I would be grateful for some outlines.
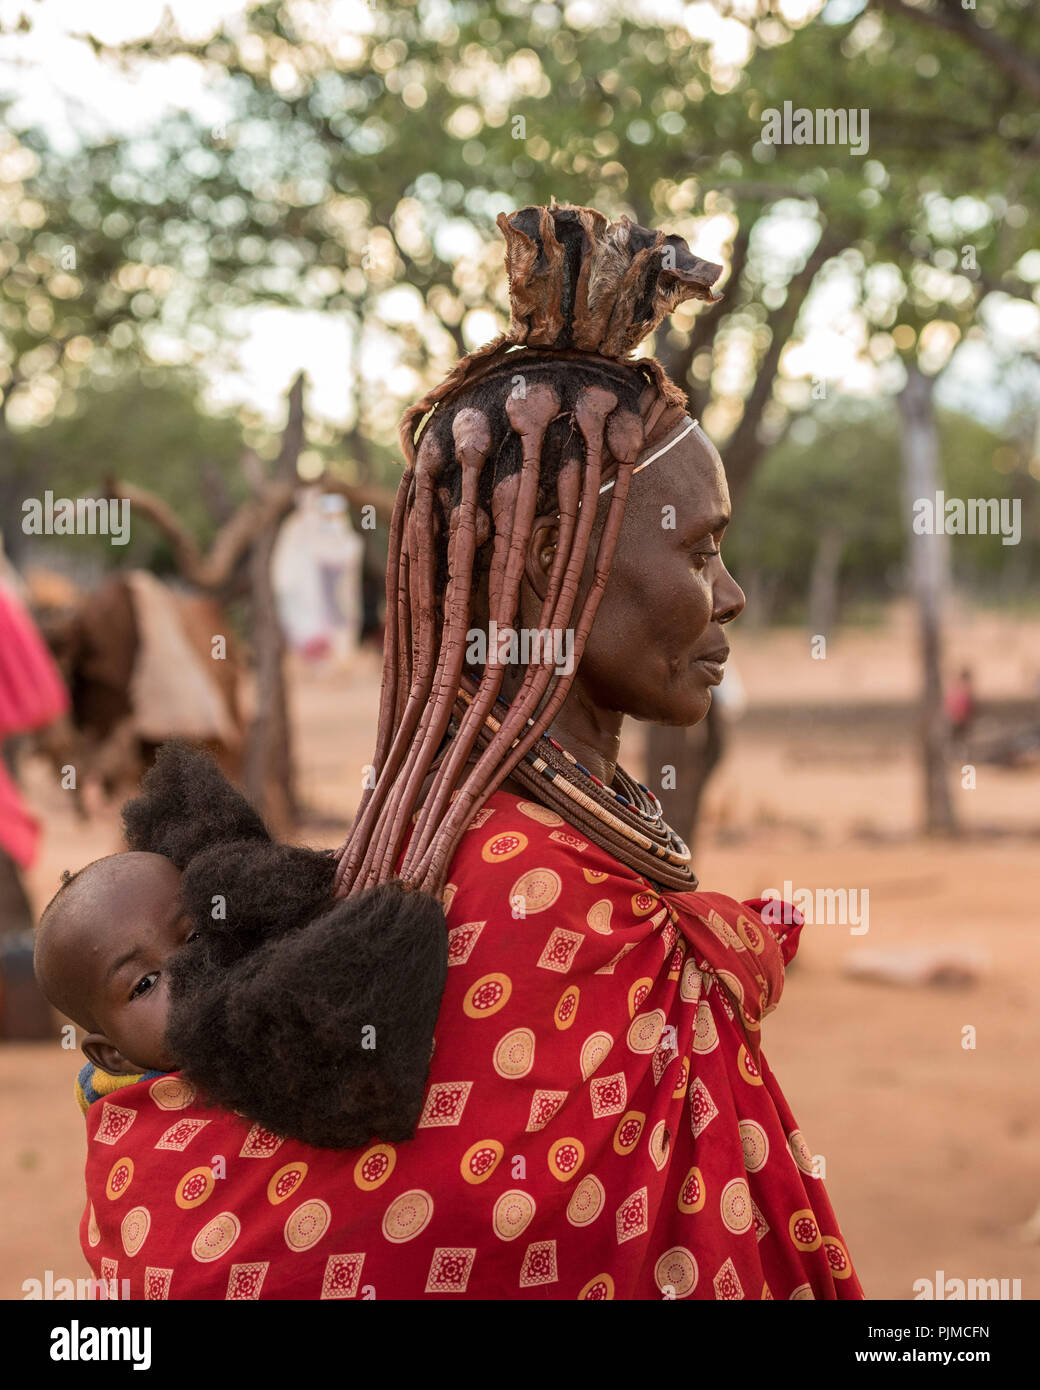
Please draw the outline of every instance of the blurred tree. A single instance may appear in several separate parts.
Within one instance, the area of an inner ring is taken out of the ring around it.
[[[849,606],[864,601],[888,599],[905,587],[906,513],[900,488],[899,421],[885,405],[839,398],[829,403],[827,415],[801,417],[783,440],[768,451],[727,536],[727,562],[753,602],[756,622],[805,622],[811,632],[831,635]],[[938,420],[942,474],[939,485],[950,496],[1016,498],[1026,484],[1031,440],[1015,443],[965,415],[939,411]],[[978,594],[1002,602],[1040,588],[1040,530],[1030,533],[1024,521],[1021,545],[1010,551],[998,534],[959,537],[953,557],[953,577]],[[841,539],[833,626],[817,623],[808,602],[817,561],[818,540],[831,526]],[[1008,555],[1019,563],[1009,584]]]
[[[824,7],[822,18],[792,35],[780,4],[762,0],[753,19],[759,46],[736,84],[744,103],[727,106],[745,117],[743,140],[728,131],[718,167],[737,176],[717,185],[738,199],[738,218],[746,226],[740,195],[763,196],[763,185],[777,194],[776,212],[817,221],[823,230],[805,268],[831,243],[843,249],[814,279],[804,307],[811,316],[817,283],[823,293],[844,287],[845,306],[831,329],[837,376],[859,361],[875,365],[877,386],[900,396],[905,466],[937,456],[932,390],[913,390],[943,370],[960,340],[986,338],[980,307],[986,295],[1037,298],[1036,278],[1023,275],[1031,245],[1026,208],[1040,191],[1036,153],[1040,118],[1022,92],[1008,96],[1006,80],[986,63],[967,64],[958,37],[920,33],[913,23],[836,3]],[[768,324],[770,351],[761,360],[741,418],[723,448],[733,489],[739,495],[769,442],[779,439],[799,406],[826,399],[830,383],[822,373],[801,384],[795,364],[799,324]],[[924,584],[924,566],[914,566],[921,613],[923,691],[921,716],[926,826],[950,829],[953,808],[945,784],[945,724],[942,707],[940,603],[936,583]],[[859,116],[860,150],[852,153],[852,119],[847,142],[765,143],[766,115],[812,104],[812,110]],[[829,521],[818,534],[816,596],[826,609],[836,573],[839,532]],[[698,802],[699,780],[713,763],[697,747],[709,737],[701,728],[687,736],[685,793]],[[1011,6],[1001,23],[1025,49],[1036,49],[1036,37],[1022,6]],[[651,760],[682,764],[680,738],[669,730],[651,733]],[[767,283],[747,309],[745,337],[769,306],[788,302]],[[924,551],[930,539],[911,535],[908,497],[903,512],[908,543]],[[716,331],[712,387],[729,329]],[[696,325],[712,330],[711,310]],[[682,811],[672,810],[673,822],[686,824]]]
[[[24,551],[22,559],[46,560],[56,550],[54,542],[32,542],[20,532],[21,502],[26,496],[39,497],[49,488],[58,498],[96,493],[106,472],[143,485],[161,476],[165,499],[200,543],[206,544],[248,490],[238,465],[244,447],[241,428],[237,420],[205,413],[198,400],[199,383],[192,373],[139,370],[131,363],[115,377],[96,377],[69,398],[73,413],[54,414],[47,424],[14,432],[8,440],[9,484],[13,499],[10,513],[13,524],[4,537]],[[129,544],[99,548],[94,537],[61,536],[60,549],[100,558],[107,567],[145,567],[162,574],[174,567],[168,546],[152,532],[132,528]]]
[[[52,420],[64,389],[80,382],[91,366],[102,371],[134,360],[140,330],[155,317],[173,278],[168,266],[138,262],[128,254],[127,235],[131,228],[118,188],[119,145],[93,148],[74,160],[54,153],[41,132],[19,132],[0,127],[0,416],[0,518],[12,515],[24,478],[14,451],[12,431]],[[8,549],[16,550],[19,536],[11,534]]]
[[[1040,120],[1026,80],[1009,92],[1006,56],[1017,52],[1021,78],[1036,70],[1038,41],[1026,4],[982,5],[977,18],[959,19],[952,3],[935,0],[927,11],[892,1],[849,19],[850,4],[834,2],[792,41],[772,46],[783,8],[772,0],[759,0],[755,30],[766,41],[746,69],[752,117],[788,105],[859,114],[864,144],[858,159],[838,144],[753,145],[750,152],[775,178],[781,165],[788,179],[811,172],[828,230],[846,232],[841,268],[857,289],[839,333],[882,369],[878,376],[898,396],[904,471],[903,517],[911,559],[911,586],[919,607],[922,675],[921,742],[926,827],[943,832],[954,828],[953,805],[946,782],[946,726],[942,703],[942,538],[913,534],[910,515],[914,498],[933,494],[941,477],[933,386],[961,341],[986,338],[981,305],[988,294],[1039,299],[1035,277],[1024,276],[1032,241],[1027,210],[1040,194]],[[922,28],[925,17],[943,21]]]
[[[875,7],[955,36],[998,73],[1009,79],[1034,101],[1040,98],[1040,58],[1028,50],[1035,33],[1033,7],[1028,0],[1016,0],[1000,6],[985,3],[976,10],[975,0],[966,5],[962,0],[929,0],[926,5],[909,3],[905,0],[871,0]],[[998,18],[1004,22],[998,28]]]

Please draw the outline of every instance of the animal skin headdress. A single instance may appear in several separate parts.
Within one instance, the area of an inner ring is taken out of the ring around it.
[[[712,289],[724,267],[696,257],[682,237],[644,228],[625,216],[611,223],[595,209],[558,204],[554,198],[549,207],[529,206],[511,214],[500,213],[496,222],[504,237],[512,321],[507,332],[461,360],[445,381],[404,414],[400,427],[402,447],[410,463],[414,456],[413,431],[425,414],[519,346],[585,354],[622,362],[680,304],[692,298],[713,302],[722,297]],[[666,404],[683,409],[687,398],[653,358],[641,359],[653,375]]]
[[[548,207],[528,207],[496,219],[504,235],[512,315],[508,332],[461,360],[445,381],[404,414],[399,434],[407,465],[393,512],[388,560],[385,653],[374,772],[350,836],[341,851],[336,890],[346,896],[398,877],[405,884],[440,895],[452,854],[473,815],[509,774],[532,779],[530,755],[567,696],[610,571],[632,472],[651,448],[689,424],[683,394],[653,358],[630,359],[634,349],[677,305],[690,298],[712,301],[721,266],[696,258],[682,238],[555,201]],[[477,681],[463,668],[482,556],[487,556],[488,609],[500,632],[514,625],[533,522],[548,494],[558,521],[558,540],[538,629],[573,632],[573,673],[555,673],[552,658],[530,662],[509,705],[499,701],[506,663],[492,650]],[[628,863],[672,886],[696,886],[685,848],[668,827],[629,804],[634,793],[626,781],[626,797],[594,788],[566,810],[570,819]],[[596,526],[600,494],[612,489],[595,552],[595,576],[578,607],[580,580]],[[559,767],[534,793],[554,805],[569,774]],[[614,795],[606,818],[581,808]],[[434,778],[416,815],[424,781]]]

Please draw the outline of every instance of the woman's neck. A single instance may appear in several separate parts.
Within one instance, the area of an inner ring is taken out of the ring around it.
[[[549,730],[558,743],[607,786],[611,785],[615,776],[624,716],[620,712],[606,710],[594,703],[577,678]],[[523,676],[522,670],[515,676],[507,669],[501,692],[503,698],[510,701],[519,690]],[[532,792],[510,775],[503,782],[500,789],[526,799]],[[436,775],[432,770],[425,778],[417,800],[417,807],[423,805]],[[478,759],[480,750],[474,749],[466,761],[470,768]]]
[[[578,676],[573,683],[561,708],[555,717],[548,731],[564,749],[607,786],[612,785],[619,755],[621,733],[624,717],[622,713],[601,707],[590,697]],[[503,697],[510,701],[519,689],[523,672],[511,682],[508,671],[503,686]]]

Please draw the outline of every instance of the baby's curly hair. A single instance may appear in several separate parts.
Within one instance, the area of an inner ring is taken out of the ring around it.
[[[435,899],[394,882],[341,902],[333,897],[336,862],[333,852],[275,844],[257,813],[204,752],[168,742],[141,783],[141,794],[122,809],[129,849],[162,854],[182,869],[181,900],[198,933],[170,964],[170,1012],[165,1037],[171,1053],[209,1102],[239,1112],[274,1132],[321,1147],[354,1148],[376,1137],[394,1142],[412,1137],[420,1113],[447,964],[447,937],[444,913]]]

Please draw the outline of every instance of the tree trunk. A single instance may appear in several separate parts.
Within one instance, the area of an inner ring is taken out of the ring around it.
[[[291,833],[297,818],[294,762],[285,673],[286,646],[277,609],[271,574],[271,562],[281,520],[266,526],[257,537],[250,554],[251,625],[256,671],[256,713],[248,736],[245,766],[246,792],[278,839]],[[289,394],[288,419],[274,476],[277,482],[289,483],[297,479],[297,463],[303,440],[303,374],[295,380]]]
[[[943,707],[942,662],[942,600],[949,583],[949,553],[941,515],[934,518],[933,534],[916,534],[912,527],[917,499],[926,499],[933,507],[941,484],[939,447],[933,401],[934,379],[925,376],[914,364],[908,364],[907,382],[898,399],[902,424],[901,439],[904,493],[909,539],[910,590],[917,608],[922,674],[920,741],[926,832],[949,835],[957,829],[947,774],[949,735]]]
[[[844,544],[843,536],[837,528],[832,527],[823,531],[820,535],[810,578],[808,602],[808,619],[810,631],[814,635],[830,636],[837,617],[838,579]]]
[[[713,699],[705,719],[690,729],[648,725],[646,737],[646,782],[661,801],[666,821],[694,848],[702,799],[712,773],[722,757],[725,745],[723,727],[724,717],[716,707]]]
[[[276,838],[283,838],[291,832],[296,822],[296,803],[287,692],[284,673],[285,645],[271,578],[271,561],[278,529],[270,526],[258,538],[250,554],[250,614],[256,676],[256,712],[248,734],[245,764],[245,784],[247,795],[264,818]]]
[[[23,517],[22,506],[25,496],[27,478],[14,467],[14,449],[6,413],[9,391],[0,400],[0,519],[3,531],[3,549],[12,565],[17,569],[21,563],[25,552],[25,537],[22,527]]]

